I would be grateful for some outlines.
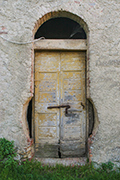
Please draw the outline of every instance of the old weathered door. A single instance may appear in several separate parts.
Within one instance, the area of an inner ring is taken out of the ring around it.
[[[71,51],[37,51],[35,54],[35,154],[40,157],[77,157],[85,154],[85,150],[86,121],[85,102],[85,51]],[[65,108],[68,107],[68,109]]]

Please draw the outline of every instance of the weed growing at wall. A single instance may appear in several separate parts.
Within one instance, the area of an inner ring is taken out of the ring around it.
[[[16,156],[16,154],[14,148],[14,143],[12,140],[11,142],[7,140],[4,138],[0,138],[0,162],[2,160],[3,161],[6,157],[8,159],[10,156],[12,158]]]
[[[3,166],[3,164],[5,169],[8,165],[9,168],[12,164],[12,166],[18,164],[18,162],[14,160],[14,158],[16,155],[14,148],[14,143],[12,140],[11,142],[7,140],[4,138],[0,138],[0,165]]]
[[[101,168],[102,166],[102,168],[105,172],[109,172],[113,170],[114,164],[115,163],[109,162],[107,163],[102,163]]]

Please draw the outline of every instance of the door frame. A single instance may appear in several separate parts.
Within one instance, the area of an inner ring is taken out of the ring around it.
[[[60,50],[61,51],[85,51],[87,56],[87,40],[85,39],[40,39],[36,41],[35,41],[33,45],[34,52],[37,51],[45,51],[49,50],[53,51],[57,50],[56,51]],[[34,140],[34,145],[35,143],[35,118],[34,114],[35,110],[35,96],[33,97],[32,106],[32,136]],[[87,105],[87,83],[86,78],[87,74],[86,69],[87,71],[87,66],[86,57],[85,60],[85,89],[86,105]],[[88,125],[87,118],[88,120],[87,113],[87,106],[86,107],[86,135],[85,139],[87,140],[88,129]],[[35,56],[34,59],[35,61]],[[35,75],[35,70],[34,73]]]
[[[59,50],[64,50],[79,51],[87,51],[87,40],[85,39],[64,39],[66,40],[62,39],[39,39],[38,41],[34,42],[34,46],[33,44],[34,51],[37,50],[54,50],[52,51]]]

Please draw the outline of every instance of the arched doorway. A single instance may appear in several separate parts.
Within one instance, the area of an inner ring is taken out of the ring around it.
[[[50,19],[41,25],[35,35],[35,39],[42,37],[46,38],[45,39],[34,43],[34,47],[35,51],[35,87],[34,110],[35,141],[35,155],[39,157],[77,157],[84,156],[86,152],[86,84],[85,77],[86,63],[85,59],[87,46],[86,45],[86,40],[87,36],[83,28],[75,21],[67,17],[58,17]]]

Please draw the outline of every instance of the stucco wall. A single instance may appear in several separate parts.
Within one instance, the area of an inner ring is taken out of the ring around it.
[[[33,0],[0,0],[0,31],[2,36],[12,41],[24,42],[33,40],[33,31],[37,20],[46,14],[52,11],[67,11],[80,17],[87,23],[89,30],[89,39],[88,50],[89,56],[87,60],[89,63],[89,89],[88,98],[91,98],[97,110],[99,120],[100,124],[96,135],[92,137],[91,154],[91,161],[104,162],[109,161],[120,162],[120,58],[120,35],[119,31],[120,27],[120,4],[119,0],[65,0]],[[14,44],[0,38],[0,92],[0,136],[15,141],[15,145],[22,149],[28,146],[30,141],[28,134],[28,131],[23,120],[23,105],[25,105],[30,97],[32,97],[33,85],[31,76],[32,66],[32,60],[33,56],[32,51],[32,44],[20,45]]]

